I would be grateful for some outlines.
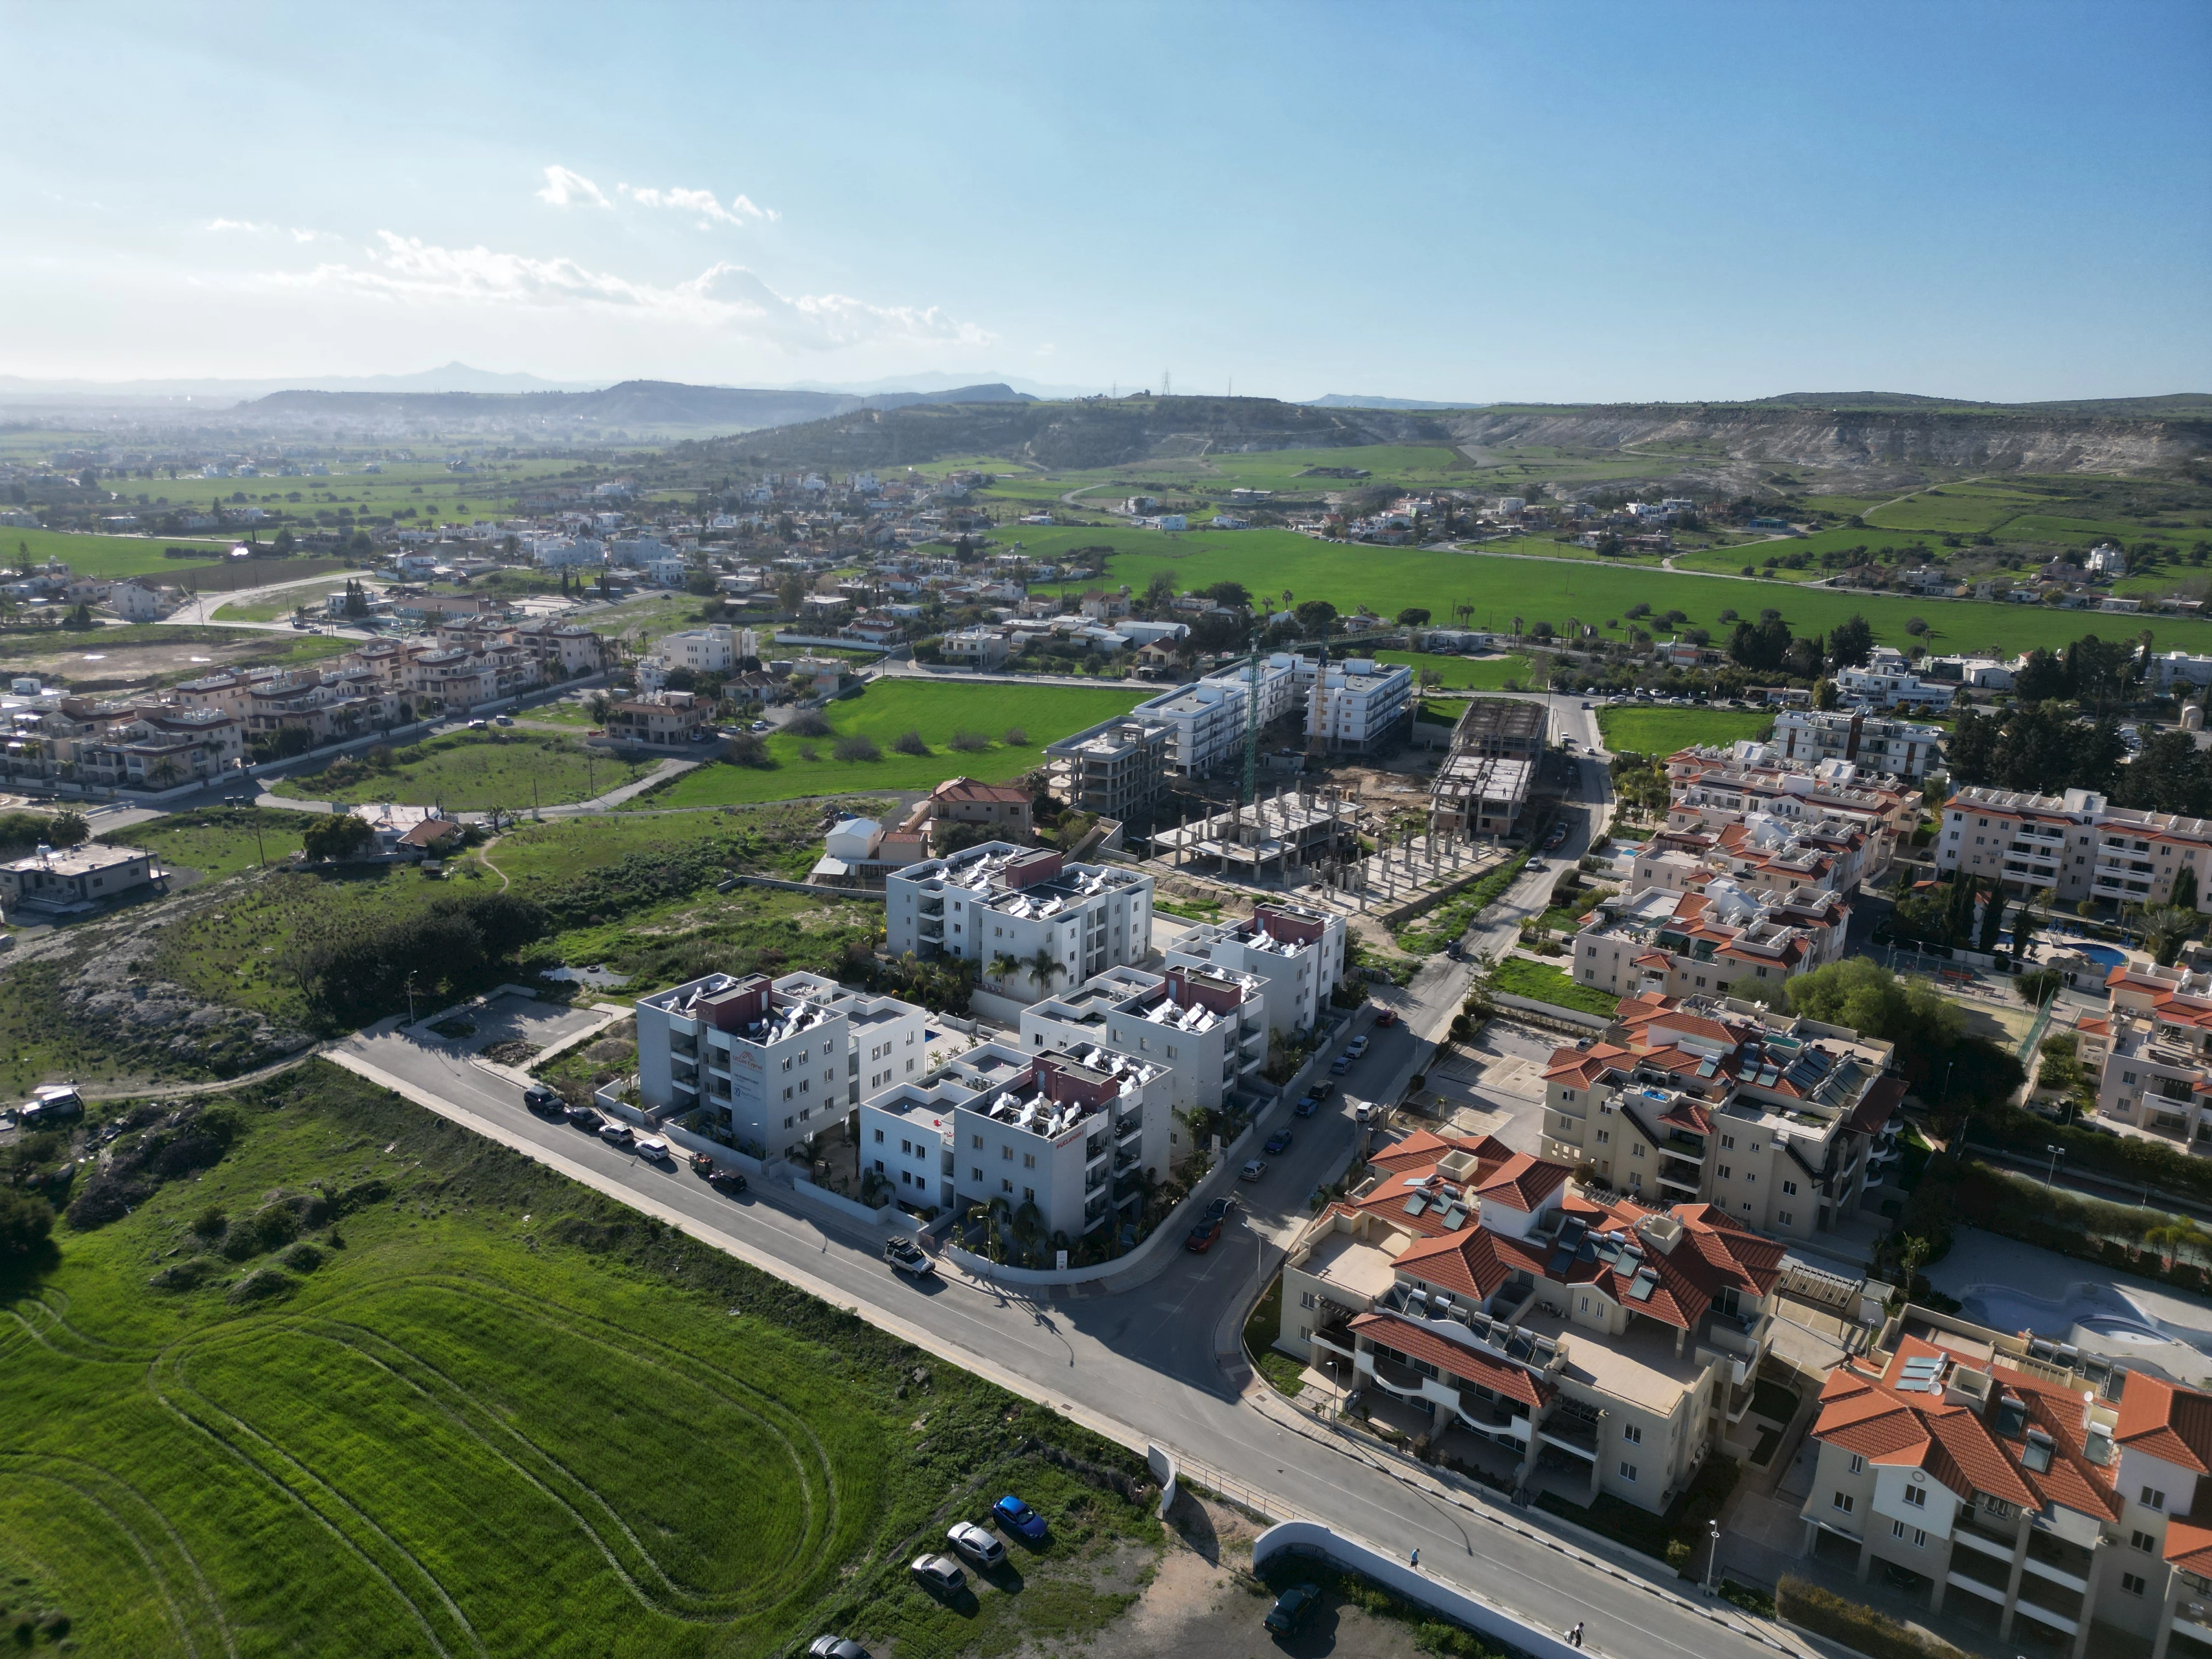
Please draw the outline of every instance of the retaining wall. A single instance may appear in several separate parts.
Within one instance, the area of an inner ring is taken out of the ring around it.
[[[1601,1032],[1613,1022],[1607,1018],[1509,994],[1493,993],[1492,1000],[1498,1007],[1529,1014],[1559,1024]]]
[[[1367,1577],[1382,1587],[1483,1635],[1489,1636],[1534,1659],[1587,1659],[1585,1653],[1571,1646],[1559,1632],[1541,1628],[1503,1610],[1472,1592],[1434,1578],[1312,1521],[1287,1521],[1271,1527],[1253,1542],[1253,1559],[1255,1569],[1280,1555],[1320,1559]]]

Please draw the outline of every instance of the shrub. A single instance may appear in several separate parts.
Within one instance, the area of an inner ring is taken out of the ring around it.
[[[800,712],[785,725],[784,731],[799,737],[823,737],[831,735],[832,728],[827,718],[818,710],[809,709]]]
[[[289,1274],[276,1267],[264,1267],[246,1274],[229,1292],[227,1299],[234,1304],[244,1304],[283,1297],[296,1288],[297,1281]]]
[[[1009,747],[1027,747],[1029,740],[1025,729],[1018,726],[1008,727],[1003,735],[1003,740]]]
[[[896,751],[908,756],[924,757],[930,754],[929,747],[917,729],[910,728],[894,739],[892,746]]]
[[[1793,1576],[1784,1577],[1776,1601],[1782,1619],[1855,1649],[1874,1659],[1965,1659],[1959,1650],[1932,1638],[1924,1638],[1869,1607],[1856,1603]]]
[[[870,762],[882,759],[882,750],[872,738],[860,733],[851,733],[839,738],[833,748],[833,755],[838,761],[852,763]]]
[[[303,1239],[295,1243],[278,1258],[283,1267],[297,1273],[309,1273],[319,1267],[324,1260],[324,1253],[314,1244]]]
[[[1675,1539],[1668,1541],[1665,1550],[1666,1563],[1680,1575],[1687,1576],[1694,1551],[1686,1540]]]
[[[950,745],[953,750],[962,752],[975,752],[988,749],[990,741],[985,734],[961,727],[956,730],[950,740]]]
[[[0,1187],[0,1264],[26,1260],[42,1253],[49,1244],[54,1217],[52,1207],[43,1198]]]
[[[184,1291],[192,1290],[220,1273],[220,1265],[203,1256],[193,1256],[164,1267],[149,1277],[148,1283],[151,1289],[169,1291]]]

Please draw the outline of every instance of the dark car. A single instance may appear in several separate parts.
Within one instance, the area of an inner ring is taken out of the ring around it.
[[[1386,1008],[1378,1011],[1373,1023],[1376,1029],[1388,1029],[1395,1025],[1398,1022],[1398,1016],[1395,1011]]]
[[[1238,1205],[1234,1194],[1227,1194],[1212,1200],[1203,1213],[1202,1220],[1211,1223],[1223,1223]]]
[[[827,1633],[815,1639],[807,1650],[810,1659],[872,1659],[868,1651],[851,1638],[839,1637],[832,1633]]]
[[[1334,1095],[1337,1085],[1333,1080],[1324,1079],[1315,1085],[1311,1092],[1316,1100],[1325,1103]]]
[[[540,1086],[531,1086],[525,1089],[523,1099],[526,1108],[535,1112],[564,1111],[565,1108],[561,1097],[554,1091]]]
[[[1185,1247],[1187,1250],[1194,1253],[1205,1253],[1222,1233],[1222,1223],[1218,1218],[1202,1220],[1194,1227],[1187,1237]]]
[[[1340,1054],[1331,1064],[1330,1069],[1333,1074],[1341,1076],[1347,1073],[1352,1062],[1349,1055]]]
[[[745,1193],[748,1189],[746,1176],[736,1171],[719,1170],[708,1177],[709,1185],[715,1190],[726,1195],[733,1196]]]
[[[596,1133],[604,1120],[595,1108],[588,1105],[570,1105],[565,1109],[564,1116],[570,1126],[586,1129]]]
[[[1301,1097],[1294,1108],[1294,1114],[1300,1118],[1307,1118],[1312,1116],[1318,1108],[1321,1101],[1314,1095],[1310,1093]]]
[[[1278,1155],[1287,1151],[1292,1144],[1292,1134],[1286,1129],[1276,1131],[1265,1143],[1262,1151],[1270,1155]]]
[[[1311,1613],[1319,1603],[1322,1593],[1318,1585],[1303,1582],[1290,1588],[1279,1596],[1266,1616],[1264,1622],[1267,1630],[1279,1634],[1289,1634],[1296,1631]]]
[[[1031,1541],[1040,1541],[1046,1536],[1047,1524],[1044,1517],[1016,1495],[1007,1494],[996,1500],[993,1506],[993,1516],[1003,1528]]]

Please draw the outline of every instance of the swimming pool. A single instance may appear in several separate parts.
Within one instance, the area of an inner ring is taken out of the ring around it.
[[[2120,965],[2127,960],[2124,952],[2116,948],[2105,945],[2083,942],[2068,941],[2064,947],[2107,967]]]

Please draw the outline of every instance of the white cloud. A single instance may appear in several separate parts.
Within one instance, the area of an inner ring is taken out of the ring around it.
[[[290,229],[289,234],[295,242],[305,244],[313,242],[318,240],[337,240],[333,234],[310,228],[295,227]]]
[[[700,214],[699,228],[708,228],[711,223],[742,224],[749,221],[775,222],[781,218],[779,210],[762,208],[742,193],[734,196],[726,210],[712,192],[704,189],[633,187],[625,183],[618,185],[618,193],[649,208],[666,208]]]
[[[988,344],[995,336],[948,316],[938,307],[881,307],[844,295],[785,295],[746,267],[720,262],[686,282],[665,286],[594,270],[565,258],[543,259],[485,248],[448,248],[380,230],[378,244],[364,250],[364,263],[328,262],[302,272],[265,272],[260,280],[270,286],[336,290],[401,303],[459,303],[551,309],[586,308],[668,319],[799,349],[823,349],[884,341],[939,341],[975,345]]]
[[[609,208],[612,205],[592,180],[562,166],[551,165],[544,168],[545,185],[534,193],[538,198],[556,206],[585,205]]]
[[[208,232],[242,232],[254,234],[264,234],[276,228],[275,225],[257,223],[250,221],[217,218],[210,222],[204,228]]]

